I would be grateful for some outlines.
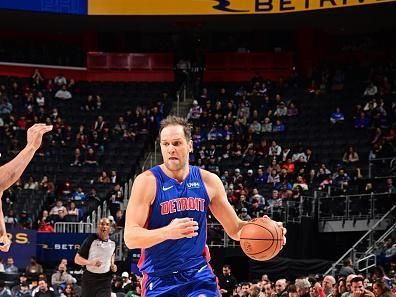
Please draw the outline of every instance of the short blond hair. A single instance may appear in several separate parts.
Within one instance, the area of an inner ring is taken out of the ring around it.
[[[170,115],[161,121],[160,126],[159,134],[161,134],[162,130],[167,127],[170,126],[175,126],[179,125],[183,127],[184,134],[186,138],[187,141],[191,140],[191,131],[192,127],[190,123],[184,118],[172,115]]]

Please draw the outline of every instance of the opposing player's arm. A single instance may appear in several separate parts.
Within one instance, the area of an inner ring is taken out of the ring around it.
[[[126,212],[126,216],[124,240],[128,248],[149,248],[166,240],[173,239],[178,239],[186,237],[192,237],[198,235],[197,231],[198,227],[197,222],[193,221],[189,218],[175,219],[167,226],[161,228],[149,230],[144,227],[148,219],[151,206],[156,194],[156,180],[154,176],[151,172],[147,171],[137,176],[132,187],[131,194]]]
[[[18,180],[29,163],[32,159],[36,150],[40,147],[42,140],[43,135],[47,132],[52,131],[52,125],[50,126],[43,124],[36,124],[27,130],[27,144],[23,150],[12,160],[6,164],[0,167],[0,191],[6,190]]]
[[[231,205],[228,201],[227,196],[220,178],[216,175],[207,171],[201,170],[202,176],[206,186],[208,193],[211,198],[210,209],[215,218],[220,222],[223,227],[225,231],[232,239],[240,241],[240,232],[242,228],[247,222],[240,220]]]

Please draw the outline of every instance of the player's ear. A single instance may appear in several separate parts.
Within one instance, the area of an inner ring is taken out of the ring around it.
[[[192,140],[189,140],[189,152],[192,153],[193,151],[193,144]]]

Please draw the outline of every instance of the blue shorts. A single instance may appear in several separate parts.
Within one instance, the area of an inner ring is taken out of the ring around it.
[[[217,283],[217,279],[208,263],[200,268],[196,268],[173,273],[173,274],[162,276],[150,276],[144,274],[142,285],[142,296],[145,297],[217,297],[221,296]]]

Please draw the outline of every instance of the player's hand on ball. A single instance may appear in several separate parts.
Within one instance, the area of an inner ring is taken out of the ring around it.
[[[115,273],[116,271],[117,273],[117,265],[113,264],[111,266],[111,271]]]
[[[282,249],[283,247],[286,243],[286,236],[287,230],[284,226],[283,228],[283,223],[281,222],[276,222],[275,220],[275,223],[279,226],[277,227],[281,228],[283,236]],[[269,218],[269,217],[265,215],[264,217]]]
[[[165,229],[164,235],[166,239],[170,239],[191,238],[197,236],[199,227],[198,226],[198,222],[197,222],[190,218],[175,218]]]
[[[53,126],[52,125],[40,124],[36,124],[34,125],[28,129],[27,134],[27,144],[35,150],[39,149],[41,145],[43,136],[46,133],[52,130]]]
[[[8,252],[10,248],[11,244],[11,242],[6,232],[4,234],[0,236],[0,251],[4,252]]]

